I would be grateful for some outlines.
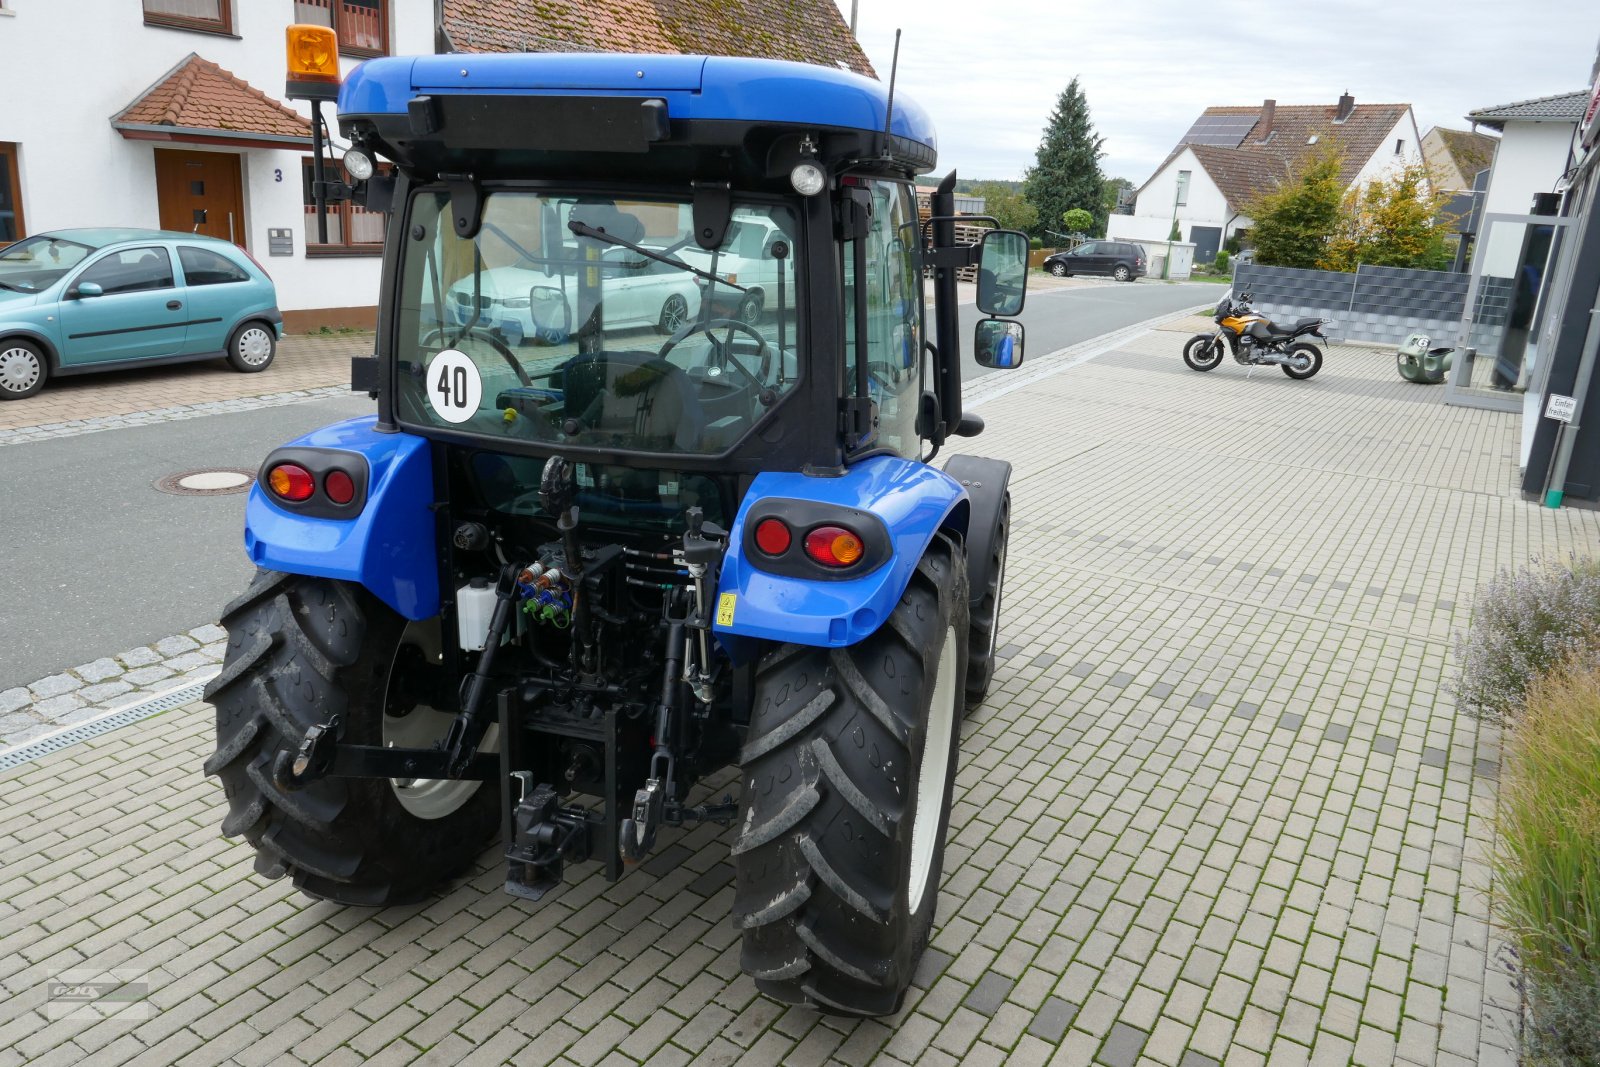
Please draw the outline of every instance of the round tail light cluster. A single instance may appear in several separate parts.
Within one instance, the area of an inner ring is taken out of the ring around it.
[[[813,562],[831,568],[847,568],[860,561],[865,553],[865,546],[861,537],[846,527],[831,524],[814,527],[805,533],[802,543],[804,554]],[[794,533],[786,522],[779,518],[769,517],[760,521],[755,528],[753,538],[756,547],[767,556],[778,557],[788,552],[794,542]]]
[[[275,497],[293,503],[304,503],[314,497],[317,487],[316,477],[305,467],[295,463],[285,462],[272,466],[265,481]],[[326,472],[322,479],[322,490],[329,501],[336,505],[349,505],[358,494],[355,480],[348,472],[336,468]]]

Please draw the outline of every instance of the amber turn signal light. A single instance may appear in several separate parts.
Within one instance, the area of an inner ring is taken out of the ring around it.
[[[860,537],[850,530],[837,526],[828,525],[815,528],[808,533],[804,541],[804,548],[808,556],[817,563],[832,567],[848,567],[858,562],[864,554],[864,545]]]
[[[273,493],[282,499],[294,502],[303,502],[311,497],[315,489],[315,481],[310,472],[297,464],[285,463],[276,466],[269,472],[267,482]]]
[[[315,82],[338,83],[339,77],[337,37],[333,29],[323,26],[304,24],[295,24],[287,27],[287,62],[288,80],[292,82]]]

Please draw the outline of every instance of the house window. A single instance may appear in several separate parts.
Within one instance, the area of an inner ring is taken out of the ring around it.
[[[26,235],[21,198],[21,189],[17,161],[17,144],[0,141],[0,245],[8,244]]]
[[[1405,142],[1403,139],[1397,139],[1395,144],[1394,155],[1400,155],[1403,153]]]
[[[1175,199],[1175,206],[1186,206],[1188,193],[1191,177],[1191,171],[1182,170],[1178,172]]]
[[[331,202],[326,205],[327,223],[327,242],[319,242],[317,211],[312,191],[313,163],[308,159],[303,166],[304,238],[308,254],[334,254],[381,255],[386,221],[384,213],[367,209],[350,201]],[[326,180],[350,180],[336,164],[325,167]],[[391,168],[386,164],[380,164],[380,173],[386,173]]]
[[[388,16],[389,0],[295,0],[295,18],[297,22],[331,27],[337,32],[340,53],[347,55],[366,57],[388,54]]]
[[[230,0],[143,0],[143,7],[146,24],[224,33],[232,33]]]

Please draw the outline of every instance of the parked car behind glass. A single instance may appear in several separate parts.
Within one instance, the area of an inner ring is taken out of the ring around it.
[[[1057,277],[1076,275],[1108,275],[1119,281],[1131,281],[1146,274],[1146,260],[1142,247],[1131,242],[1100,240],[1087,242],[1072,250],[1056,253],[1044,259],[1044,268]]]
[[[271,364],[283,328],[273,282],[247,252],[228,242],[199,235],[143,229],[64,229],[31,236],[0,250],[0,400],[22,399],[38,392],[50,377],[137,366],[225,357],[240,372],[260,372]]]

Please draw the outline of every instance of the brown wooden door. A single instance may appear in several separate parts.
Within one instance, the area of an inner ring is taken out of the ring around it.
[[[162,229],[205,234],[245,246],[246,230],[243,210],[241,164],[238,154],[156,149],[155,156],[160,225]]]

